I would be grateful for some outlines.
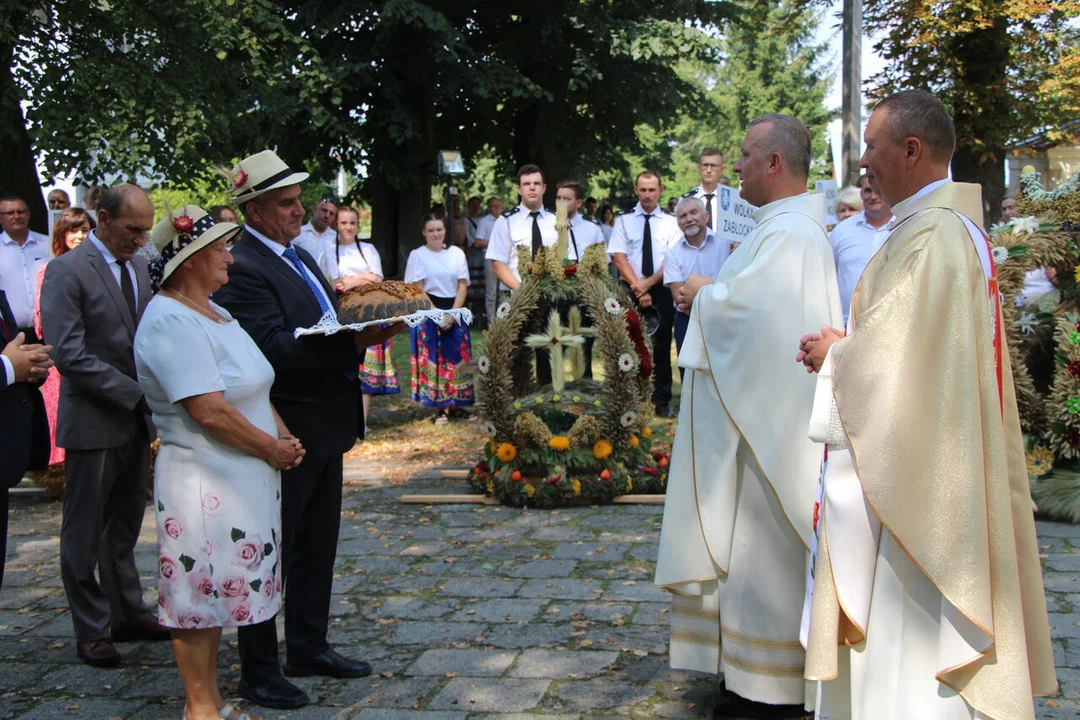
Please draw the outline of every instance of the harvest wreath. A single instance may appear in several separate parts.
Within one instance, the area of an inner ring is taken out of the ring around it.
[[[651,429],[652,355],[639,317],[626,294],[609,278],[605,249],[600,244],[587,247],[578,264],[567,259],[568,225],[563,206],[557,213],[558,244],[540,249],[534,258],[528,247],[518,248],[522,282],[509,301],[501,304],[486,334],[482,353],[478,358],[478,412],[489,438],[483,449],[483,459],[470,471],[469,480],[474,490],[513,506],[552,507],[568,504],[603,503],[625,493],[664,493],[667,477],[668,455],[652,451]],[[538,387],[532,370],[532,353],[528,349],[546,348],[553,383]],[[586,339],[594,338],[603,366],[603,382],[586,378]]]
[[[991,245],[1001,291],[1005,329],[1024,438],[1033,499],[1043,515],[1080,524],[1080,283],[1080,172],[1051,192],[1042,189],[1041,175],[1026,168],[1020,180],[1022,194],[1016,204],[1021,217],[991,229]],[[1025,286],[1038,270],[1049,270],[1047,277],[1053,277],[1053,289],[1038,294],[1025,292]]]

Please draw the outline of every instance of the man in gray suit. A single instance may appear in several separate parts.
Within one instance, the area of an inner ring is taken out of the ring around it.
[[[143,601],[134,552],[145,511],[149,464],[149,410],[137,380],[132,346],[136,328],[151,295],[146,259],[136,253],[147,241],[154,217],[153,204],[142,190],[129,184],[107,189],[97,204],[97,227],[80,246],[47,264],[40,301],[43,333],[54,347],[53,357],[62,378],[58,412],[57,445],[66,448],[64,505],[60,547],[62,577],[74,624],[78,657],[93,666],[113,666],[121,661],[113,641],[168,638]]]

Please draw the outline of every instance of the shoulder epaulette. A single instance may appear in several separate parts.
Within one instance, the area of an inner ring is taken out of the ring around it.
[[[634,212],[634,208],[629,208],[631,209],[624,210],[617,213],[617,215],[626,215],[631,214]]]
[[[685,198],[696,197],[697,193],[697,188],[694,189],[689,191],[685,193],[681,196],[681,198]]]
[[[582,216],[584,219],[597,225],[602,225],[601,221],[594,216]]]
[[[661,212],[669,216],[674,217],[675,217],[675,213],[665,208],[661,208]]]
[[[504,212],[501,217],[508,217],[520,211],[520,206],[516,206],[509,210]]]

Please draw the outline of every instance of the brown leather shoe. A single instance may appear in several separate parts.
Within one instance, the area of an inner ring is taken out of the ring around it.
[[[166,641],[171,639],[171,631],[159,625],[156,620],[144,619],[121,627],[114,627],[111,632],[112,642],[155,641]]]
[[[95,667],[111,667],[121,664],[121,655],[109,639],[102,639],[93,641],[77,643],[77,656],[88,665]]]

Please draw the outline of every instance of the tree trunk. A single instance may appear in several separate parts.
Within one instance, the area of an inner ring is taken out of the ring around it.
[[[20,101],[21,97],[15,82],[11,69],[14,58],[14,47],[0,43],[0,159],[0,195],[16,195],[24,199],[31,213],[30,228],[44,234],[48,228],[48,214],[36,167],[36,154],[27,131]]]
[[[1011,107],[1014,101],[1008,91],[1006,74],[1009,58],[1008,24],[1006,18],[998,18],[993,25],[956,37],[953,43],[953,53],[956,59],[955,94],[972,98],[959,109],[953,109],[957,140],[957,149],[952,162],[953,180],[981,184],[984,216],[987,224],[997,221],[1000,215],[1000,203],[1005,191],[1004,175],[1005,157],[1003,146],[1009,138],[1001,136],[1001,126],[995,109]]]

